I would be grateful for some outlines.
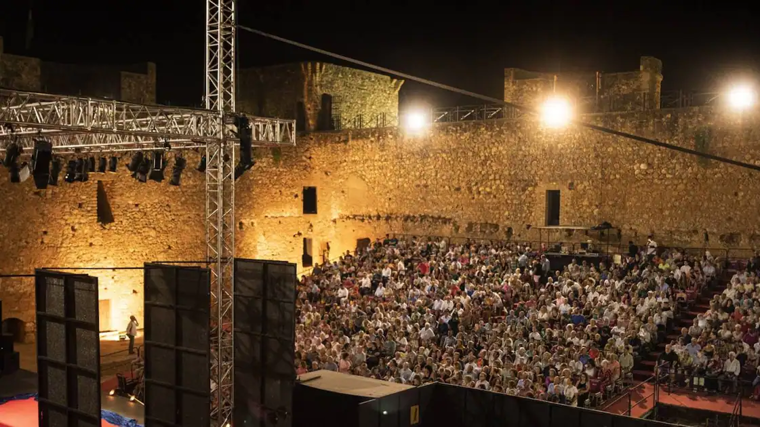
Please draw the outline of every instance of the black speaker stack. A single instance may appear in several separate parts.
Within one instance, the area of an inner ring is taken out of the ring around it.
[[[6,375],[11,374],[19,370],[20,358],[19,353],[14,351],[14,335],[7,333],[0,333],[0,375]],[[0,322],[3,318],[2,313],[2,302],[0,299]]]

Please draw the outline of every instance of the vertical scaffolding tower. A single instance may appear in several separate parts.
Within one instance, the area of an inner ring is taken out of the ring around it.
[[[235,156],[234,143],[227,139],[225,130],[221,129],[218,143],[206,144],[206,229],[207,255],[211,264],[211,353],[211,377],[217,386],[212,392],[210,413],[212,426],[225,427],[231,424],[234,397],[234,351],[233,328],[234,311],[233,300],[233,265],[235,250],[235,238],[234,217],[235,205],[234,174]],[[235,47],[236,43],[236,0],[206,0],[206,72],[205,109],[217,112],[222,119],[228,114],[236,112],[236,73]]]

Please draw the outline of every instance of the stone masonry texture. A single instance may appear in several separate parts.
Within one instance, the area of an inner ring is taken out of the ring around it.
[[[331,117],[341,121],[341,128],[394,127],[398,121],[398,92],[403,84],[403,80],[397,80],[383,75],[322,62],[304,62],[243,70],[240,75],[239,110],[259,116],[299,119],[299,126],[311,131],[323,128],[319,124],[321,115],[327,114],[322,107],[322,95],[330,95],[332,99]]]
[[[611,243],[644,242],[651,233],[660,244],[703,248],[705,231],[710,235],[710,248],[752,248],[760,245],[760,173],[573,126],[564,130],[545,130],[533,116],[517,119],[439,124],[416,136],[396,127],[299,133],[297,147],[274,150],[259,147],[255,152],[257,164],[236,182],[236,249],[239,257],[284,260],[300,264],[304,237],[311,239],[316,263],[329,243],[331,259],[355,247],[357,239],[383,237],[386,233],[537,241],[545,218],[546,190],[561,190],[560,224],[568,226],[591,226],[607,221],[621,230],[610,235]],[[150,261],[203,259],[206,255],[204,225],[204,175],[195,170],[199,154],[190,151],[180,187],[150,181],[141,185],[125,170],[130,156],[122,157],[117,174],[91,174],[88,182],[67,184],[61,175],[58,186],[36,191],[32,179],[18,185],[1,178],[0,274],[29,273],[39,267],[134,267]],[[760,165],[760,116],[756,113],[734,114],[717,107],[662,109],[586,115],[583,120],[686,147]],[[131,313],[143,320],[143,279],[141,270],[100,270],[88,272],[100,279],[100,299],[111,301],[107,317],[113,329],[122,329]],[[35,334],[32,279],[0,279],[0,291],[5,317],[25,321],[29,338]],[[97,181],[103,181],[115,222],[104,225],[97,222]],[[317,187],[318,214],[303,215],[303,187]],[[552,236],[554,241],[598,239],[598,234],[578,232]],[[301,65],[278,74],[284,81],[299,80]],[[332,77],[336,85],[346,77]],[[377,98],[388,97],[386,87]],[[0,64],[8,65],[3,54]]]

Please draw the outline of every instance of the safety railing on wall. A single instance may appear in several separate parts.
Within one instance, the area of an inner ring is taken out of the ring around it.
[[[380,113],[372,115],[358,114],[359,115],[352,116],[332,115],[332,130],[359,129],[366,129],[390,127],[397,126],[397,117],[384,113]]]

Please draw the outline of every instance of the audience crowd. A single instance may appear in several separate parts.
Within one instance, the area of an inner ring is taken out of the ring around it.
[[[450,244],[445,240],[387,238],[328,263],[315,266],[311,274],[302,278],[297,297],[296,368],[298,374],[324,369],[412,385],[434,381],[575,405],[589,405],[596,393],[631,376],[634,365],[664,341],[672,341],[657,358],[662,373],[673,381],[714,390],[720,387],[732,387],[742,372],[754,373],[760,351],[759,333],[760,303],[757,274],[760,259],[753,258],[744,269],[733,276],[726,291],[713,297],[708,311],[694,319],[692,327],[681,329],[677,340],[667,340],[681,313],[691,310],[697,296],[720,277],[723,263],[708,252],[698,258],[673,249],[659,250],[651,238],[642,249],[630,243],[628,252],[612,259],[602,257],[599,265],[574,260],[568,265],[554,269],[542,249],[514,243],[480,243]]]

